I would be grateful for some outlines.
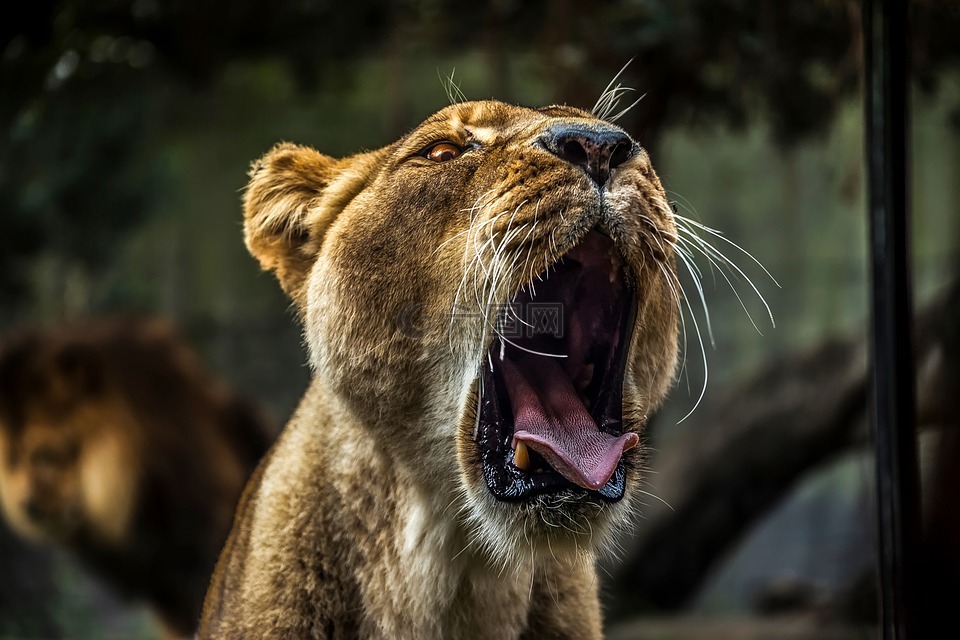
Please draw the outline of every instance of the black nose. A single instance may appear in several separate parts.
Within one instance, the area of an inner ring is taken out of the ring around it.
[[[634,154],[634,144],[631,138],[618,128],[602,125],[589,125],[564,123],[551,126],[540,138],[545,147],[553,154],[574,165],[580,167],[601,187],[606,183],[611,170],[629,160]]]

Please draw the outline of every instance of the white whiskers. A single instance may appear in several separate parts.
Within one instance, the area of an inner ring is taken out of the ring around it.
[[[664,214],[673,217],[677,230],[676,237],[669,237],[679,264],[683,265],[693,282],[701,310],[703,321],[711,347],[715,344],[711,318],[703,285],[704,274],[695,261],[698,255],[706,259],[712,274],[718,272],[734,294],[754,328],[763,334],[744,301],[735,283],[745,281],[763,306],[772,328],[776,326],[771,308],[757,286],[741,267],[709,240],[716,237],[750,259],[779,288],[779,283],[761,263],[751,253],[716,230],[688,217],[679,214],[670,204],[660,203],[660,207]],[[687,334],[684,316],[686,311],[696,333],[703,369],[703,380],[698,397],[693,407],[679,422],[686,420],[696,409],[704,398],[709,377],[705,344],[698,319],[690,300],[679,281],[670,278],[664,274],[673,291],[675,281],[680,289],[679,307],[682,333],[683,358],[681,366],[681,375],[686,371]],[[691,207],[681,203],[686,210]],[[651,220],[647,223],[655,227]],[[700,232],[707,234],[706,239]]]
[[[615,113],[615,111],[624,95],[635,90],[634,88],[625,86],[617,81],[634,59],[630,59],[610,81],[591,110],[592,114],[597,118],[611,122],[615,122],[627,113],[643,99],[646,94],[642,95],[627,107]]]
[[[437,73],[445,92],[449,102],[451,105],[467,101],[467,98],[455,80],[455,67],[448,76],[443,76],[438,68]]]
[[[533,258],[534,245],[540,240],[538,233],[541,222],[539,212],[540,200],[534,204],[525,199],[511,209],[496,211],[494,202],[487,200],[490,191],[480,196],[472,206],[463,210],[469,213],[469,227],[444,242],[436,251],[440,251],[449,241],[466,236],[462,261],[462,277],[454,297],[454,309],[459,309],[471,281],[475,310],[484,325],[501,344],[501,355],[506,344],[525,352],[546,357],[567,358],[567,354],[558,354],[536,351],[512,341],[503,331],[503,323],[513,318],[523,325],[532,326],[519,316],[511,305],[500,303],[513,297],[517,272],[525,274],[531,293],[536,295],[533,282],[539,272],[537,263]],[[448,330],[448,346],[453,351],[454,319],[460,314],[451,314]],[[533,206],[532,220],[518,221],[520,211]],[[505,228],[499,228],[505,219]]]

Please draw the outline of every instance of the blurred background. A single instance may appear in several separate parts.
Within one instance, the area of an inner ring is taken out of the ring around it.
[[[873,477],[865,401],[868,301],[860,7],[858,1],[688,0],[588,0],[457,2],[446,0],[268,2],[264,0],[34,0],[0,21],[0,331],[132,311],[171,319],[210,368],[282,425],[309,380],[295,316],[271,275],[261,273],[242,243],[240,199],[248,164],[279,140],[291,140],[336,156],[388,144],[446,103],[451,80],[470,99],[494,98],[532,106],[562,102],[589,109],[626,62],[618,81],[633,89],[620,106],[641,100],[618,121],[647,148],[678,213],[717,230],[751,253],[772,276],[726,241],[702,232],[744,271],[725,274],[700,258],[713,341],[691,280],[684,283],[706,346],[708,383],[696,334],[688,311],[686,362],[670,401],[651,426],[651,468],[635,537],[623,540],[616,560],[604,561],[603,589],[611,638],[745,638],[764,625],[780,625],[770,638],[875,637]],[[956,370],[958,307],[953,289],[960,261],[960,2],[917,0],[912,3],[912,239],[919,371],[944,388]],[[91,576],[65,551],[28,545],[0,527],[0,638],[155,638],[157,631],[143,608]],[[943,391],[931,399],[921,394],[930,428],[921,431],[922,451],[937,453],[957,414]],[[924,467],[929,487],[944,481],[935,460]],[[773,311],[775,329],[755,288]]]

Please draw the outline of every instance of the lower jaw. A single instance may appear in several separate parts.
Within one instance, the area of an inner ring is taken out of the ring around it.
[[[612,504],[582,489],[541,494],[518,501],[507,502],[491,497],[488,488],[477,486],[476,490],[487,495],[486,499],[480,501],[479,512],[484,514],[479,522],[484,532],[480,537],[495,536],[489,540],[491,548],[496,546],[513,555],[534,556],[551,562],[562,556],[583,557],[584,552],[601,551],[628,511],[620,503]]]
[[[487,488],[496,499],[506,502],[516,502],[533,499],[543,496],[572,496],[600,502],[615,503],[624,497],[627,473],[625,463],[621,460],[609,481],[599,490],[588,490],[573,484],[555,472],[549,471],[539,474],[526,474],[517,470],[511,470],[505,465],[498,467],[482,463],[483,475]]]
[[[639,453],[636,448],[625,452],[618,463],[611,478],[599,490],[592,490],[576,485],[548,466],[542,472],[521,470],[512,463],[511,443],[513,436],[513,419],[509,403],[497,395],[503,392],[502,380],[494,380],[495,374],[486,369],[482,374],[480,383],[494,390],[481,396],[478,409],[475,438],[471,444],[477,449],[476,461],[480,466],[487,489],[498,500],[506,502],[527,501],[541,496],[560,495],[567,497],[576,497],[597,503],[615,503],[622,499],[626,489],[628,462]],[[610,413],[616,415],[616,424],[624,430],[619,411],[611,409]],[[622,405],[623,400],[618,395],[614,404]],[[606,403],[610,404],[613,399],[607,396]]]

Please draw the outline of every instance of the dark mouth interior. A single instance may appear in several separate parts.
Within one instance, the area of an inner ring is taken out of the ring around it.
[[[498,328],[481,368],[481,392],[477,436],[485,480],[492,493],[501,500],[517,500],[541,494],[579,488],[613,502],[622,498],[625,487],[625,471],[622,454],[637,443],[637,435],[622,431],[622,389],[626,356],[635,310],[635,298],[625,282],[626,277],[610,237],[594,231],[530,284],[523,288],[500,315]]]

